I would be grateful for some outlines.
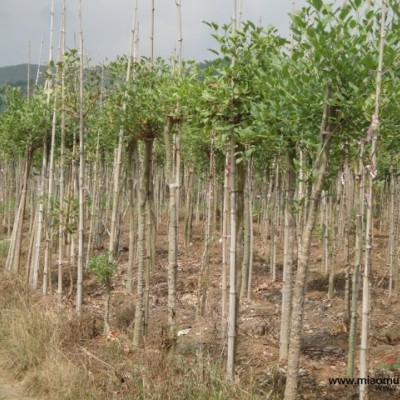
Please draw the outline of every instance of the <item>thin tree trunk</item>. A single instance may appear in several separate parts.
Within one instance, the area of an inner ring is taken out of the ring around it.
[[[23,222],[25,213],[27,196],[29,176],[31,167],[34,150],[30,145],[25,153],[24,162],[24,170],[22,182],[22,188],[17,212],[16,217],[14,221],[14,226],[11,239],[8,256],[6,262],[6,269],[15,272],[13,273],[18,273],[20,264],[21,249],[23,230]]]
[[[148,192],[151,156],[152,148],[152,141],[148,140],[145,143],[145,147],[142,170],[142,174],[139,193],[138,224],[138,260],[137,283],[137,288],[135,308],[135,320],[133,342],[134,347],[138,347],[142,341],[144,329],[144,277],[146,261],[146,233],[145,229],[146,225],[146,205],[148,198]]]
[[[45,226],[45,249],[44,253],[43,294],[48,295],[48,286],[51,279],[51,272],[50,268],[51,260],[51,246],[53,230],[52,227],[53,223],[53,201],[54,171],[55,135],[56,137],[57,119],[57,112],[58,92],[56,89],[53,101],[54,101],[52,122],[51,139],[49,153],[49,160],[48,169],[49,173],[48,180],[47,203],[46,207],[47,219]]]
[[[129,145],[128,154],[128,162],[129,178],[128,182],[129,190],[130,219],[129,230],[129,255],[128,259],[127,282],[126,284],[128,293],[133,293],[133,270],[135,258],[135,254],[137,250],[135,244],[137,241],[137,229],[135,208],[136,198],[136,175],[139,169],[136,164],[136,160],[138,156],[137,141],[133,140]]]
[[[250,219],[251,217],[249,203],[249,178],[246,173],[247,178],[246,180],[244,192],[244,201],[243,224],[243,254],[242,259],[241,266],[240,293],[240,299],[242,299],[246,296],[247,292],[249,276],[250,250]],[[247,173],[248,171],[248,164],[247,166]]]
[[[44,189],[46,180],[47,162],[47,133],[43,140],[43,146],[42,165],[40,182],[40,186],[38,196],[39,206],[38,211],[39,215],[38,220],[35,236],[34,253],[32,258],[31,275],[30,281],[31,285],[34,289],[37,289],[38,283],[38,276],[40,256],[40,249],[43,226],[44,216]]]
[[[391,167],[390,174],[390,212],[389,245],[389,260],[388,264],[389,270],[389,296],[394,295],[396,298],[398,295],[398,283],[397,285],[398,277],[398,269],[396,257],[397,244],[396,235],[396,228],[397,216],[395,212],[395,175],[393,172],[393,167]]]
[[[153,136],[145,141],[145,156],[147,164],[147,169],[145,178],[146,192],[146,207],[145,214],[146,218],[145,251],[145,270],[144,281],[145,285],[144,290],[144,309],[143,334],[146,339],[148,332],[149,314],[150,292],[150,284],[151,272],[153,271],[155,263],[155,258],[156,236],[155,225],[153,183],[153,150],[154,138]]]
[[[207,296],[207,291],[209,276],[210,247],[212,231],[212,207],[214,194],[213,187],[214,172],[215,168],[214,161],[214,144],[212,138],[210,149],[208,182],[207,205],[207,216],[205,228],[204,246],[204,250],[202,258],[202,262],[199,275],[198,286],[198,300],[196,314],[197,317],[204,317],[205,313]]]
[[[291,312],[292,282],[293,270],[293,248],[295,241],[295,229],[294,200],[294,194],[296,177],[294,164],[295,156],[295,149],[292,145],[287,154],[286,189],[286,194],[284,210],[284,250],[283,273],[282,300],[282,308],[280,339],[280,359],[284,360],[288,358]]]
[[[251,298],[251,293],[253,269],[253,230],[254,232],[253,223],[253,160],[251,157],[249,164],[248,178],[249,204],[249,258],[247,291],[247,299],[250,300]]]
[[[276,259],[277,243],[278,235],[277,230],[278,232],[279,216],[278,212],[279,194],[279,167],[278,158],[276,158],[275,173],[274,187],[273,202],[273,214],[271,219],[272,221],[271,231],[270,250],[270,268],[271,278],[274,283],[276,280]]]
[[[193,173],[192,169],[189,169],[188,173],[186,197],[186,202],[185,231],[184,244],[186,249],[189,249],[191,241],[192,234],[194,199],[193,193],[194,189],[193,180]]]
[[[168,234],[169,251],[168,252],[168,325],[170,337],[172,341],[171,349],[174,350],[176,339],[176,290],[177,268],[177,253],[178,249],[177,234],[177,221],[176,198],[175,190],[178,184],[175,180],[174,172],[171,134],[174,123],[175,122],[173,117],[169,115],[164,131],[164,139],[166,159],[166,173],[169,190],[169,211]]]
[[[221,304],[222,306],[221,315],[222,337],[225,338],[227,332],[228,302],[228,285],[227,281],[228,271],[228,253],[229,249],[228,244],[229,234],[228,236],[229,228],[229,187],[230,177],[229,158],[229,154],[227,154],[226,157],[224,169],[223,203],[223,211],[222,234],[222,280],[221,284],[222,290],[222,300]]]
[[[295,400],[297,395],[298,381],[298,374],[300,358],[301,337],[304,317],[304,305],[311,241],[311,237],[317,214],[317,209],[328,167],[328,154],[332,135],[329,124],[330,110],[328,103],[330,96],[330,91],[327,86],[325,103],[321,127],[321,148],[317,166],[318,170],[317,179],[312,185],[311,192],[308,202],[307,217],[301,239],[301,246],[298,257],[298,266],[292,303],[292,316],[291,320],[287,378],[284,399],[287,400]]]
[[[350,277],[350,270],[351,266],[350,259],[350,211],[351,207],[350,204],[350,196],[351,192],[350,183],[351,185],[350,178],[351,178],[349,166],[349,147],[346,141],[345,148],[345,160],[344,169],[342,177],[343,195],[342,199],[343,203],[343,207],[342,211],[344,214],[344,249],[345,271],[345,283],[344,306],[344,317],[346,325],[349,326],[351,312]]]
[[[229,273],[229,303],[228,326],[228,338],[227,361],[227,378],[233,382],[235,373],[236,344],[237,338],[237,291],[236,248],[237,244],[236,235],[237,231],[236,226],[236,198],[235,171],[236,167],[235,146],[234,133],[231,131],[230,150],[230,237],[229,264],[230,268]]]

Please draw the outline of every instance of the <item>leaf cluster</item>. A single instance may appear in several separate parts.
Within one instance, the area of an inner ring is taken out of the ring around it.
[[[110,287],[112,279],[114,273],[117,269],[117,265],[113,262],[109,261],[109,258],[108,254],[97,254],[99,255],[92,256],[89,261],[88,266],[89,271],[93,274],[96,280],[107,287]]]

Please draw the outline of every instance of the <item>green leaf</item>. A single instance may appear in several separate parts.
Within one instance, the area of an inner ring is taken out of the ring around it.
[[[209,51],[213,53],[218,56],[219,56],[219,55],[218,51],[217,51],[213,49],[209,49],[211,48],[207,49]]]
[[[258,107],[253,104],[251,106],[251,111],[250,111],[252,116],[256,119],[258,119],[259,115],[260,115]]]
[[[301,28],[305,28],[306,27],[306,23],[304,19],[301,16],[297,15],[293,15],[292,20],[293,18],[293,21],[297,26]]]
[[[350,12],[350,8],[348,7],[346,7],[342,9],[339,15],[339,17],[342,21],[347,17]]]
[[[314,7],[315,9],[316,7],[317,11],[320,11],[323,5],[323,1],[321,0],[311,0],[310,2]]]

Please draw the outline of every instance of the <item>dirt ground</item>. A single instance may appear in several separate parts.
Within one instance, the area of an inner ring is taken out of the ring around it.
[[[339,253],[335,262],[335,289],[333,299],[328,298],[328,277],[321,275],[322,245],[316,237],[311,249],[310,268],[305,305],[305,314],[300,372],[300,391],[302,399],[335,400],[358,399],[358,385],[329,385],[329,378],[346,378],[347,349],[348,334],[344,319],[344,288],[345,282],[344,263]],[[256,387],[259,394],[269,396],[273,393],[283,393],[287,363],[279,362],[279,341],[282,277],[282,249],[278,247],[277,281],[271,282],[268,253],[256,234],[255,241],[251,300],[245,299],[240,303],[237,357],[237,380]],[[224,361],[226,356],[226,342],[221,339],[221,302],[222,246],[216,233],[212,243],[206,312],[206,318],[196,320],[197,286],[203,248],[202,227],[195,227],[192,241],[186,250],[180,239],[178,260],[177,313],[179,330],[185,332],[178,336],[177,353],[187,357],[198,357],[199,353],[209,355],[217,361]],[[400,373],[400,304],[396,298],[388,296],[388,281],[386,260],[388,237],[376,234],[371,272],[372,302],[370,325],[369,377],[397,377]],[[149,334],[146,343],[147,351],[159,349],[166,328],[168,243],[166,227],[164,223],[157,234],[156,265],[151,277]],[[135,295],[126,293],[127,246],[128,238],[127,229],[122,234],[121,252],[118,259],[118,269],[114,277],[111,304],[111,329],[114,337],[131,335]],[[103,306],[104,289],[89,276],[85,277],[85,310],[101,318]],[[370,385],[370,400],[400,399],[400,386]],[[20,385],[0,384],[0,399],[30,399],[20,395]],[[360,337],[361,308],[359,304],[357,343]],[[72,295],[65,302],[73,307],[75,299]],[[358,366],[359,356],[357,346],[356,361]],[[53,272],[56,282],[56,267]],[[358,376],[357,366],[354,376]]]
[[[339,255],[335,267],[335,296],[330,300],[327,293],[328,279],[321,274],[321,244],[316,240],[312,247],[305,311],[300,379],[300,389],[303,399],[333,400],[358,398],[358,385],[329,385],[329,378],[346,378],[347,349],[348,334],[344,319],[344,295],[345,275]],[[245,300],[240,304],[237,367],[238,379],[256,385],[260,393],[267,395],[273,391],[283,390],[287,365],[279,361],[279,342],[282,272],[282,264],[278,264],[282,256],[282,249],[278,249],[277,282],[271,282],[268,257],[256,239],[251,300]],[[189,330],[178,338],[177,352],[187,356],[203,353],[207,353],[217,360],[225,360],[226,346],[220,335],[221,307],[221,247],[218,236],[214,238],[212,254],[210,264],[206,318],[201,320],[195,320],[197,280],[203,249],[200,228],[194,234],[190,247],[186,251],[180,242],[178,277],[178,321],[180,330]],[[387,267],[383,256],[386,252],[387,238],[382,235],[375,240],[376,248],[371,272],[372,296],[370,352],[370,369],[369,374],[370,378],[393,377],[400,373],[400,306],[397,299],[388,297]],[[167,274],[167,259],[168,251],[165,225],[158,233],[156,269],[152,273],[150,317],[150,332],[149,344],[162,340],[162,329],[166,316]],[[128,310],[135,296],[126,296],[125,285],[127,254],[121,254],[119,261],[119,270],[114,284],[112,312],[114,325],[118,325],[118,320],[121,316],[120,310]],[[371,385],[370,400],[400,399],[400,386]],[[360,306],[357,336],[359,343],[361,312]],[[356,361],[358,366],[359,355],[357,350]],[[356,367],[355,376],[359,373]]]

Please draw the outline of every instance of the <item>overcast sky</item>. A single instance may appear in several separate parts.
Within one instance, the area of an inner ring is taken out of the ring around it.
[[[31,43],[31,63],[38,63],[43,34],[45,43],[42,62],[48,60],[48,47],[50,24],[50,8],[51,0],[0,0],[0,66],[4,66],[25,63],[28,57],[28,43]],[[85,51],[95,63],[114,59],[118,55],[128,53],[134,0],[82,0]],[[185,58],[204,60],[212,55],[206,50],[215,45],[210,35],[210,30],[202,21],[211,21],[221,23],[230,22],[232,0],[181,0],[183,21],[183,50]],[[243,19],[266,25],[273,24],[283,36],[288,34],[289,13],[291,8],[291,0],[243,0]],[[177,17],[175,0],[155,0],[155,52],[157,56],[168,57],[172,55],[177,44]],[[151,0],[139,0],[140,43],[139,48],[140,55],[148,56],[150,49],[150,28]],[[74,36],[78,31],[77,0],[67,0],[67,46],[71,48],[76,47]],[[57,48],[61,15],[61,0],[55,0],[55,48]],[[298,6],[303,5],[306,0],[297,0]]]

